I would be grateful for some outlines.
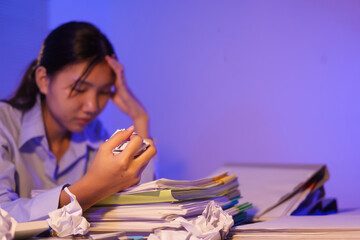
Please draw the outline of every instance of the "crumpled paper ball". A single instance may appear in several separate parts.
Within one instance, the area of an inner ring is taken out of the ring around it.
[[[82,209],[80,205],[76,199],[76,196],[71,193],[67,187],[63,190],[70,196],[71,202],[63,207],[49,213],[49,217],[50,217],[47,221],[50,227],[56,232],[57,236],[62,237],[73,235],[83,235],[87,234],[90,228],[90,225],[86,219],[82,215]]]
[[[0,240],[9,240],[14,238],[16,226],[17,224],[16,220],[9,215],[6,211],[0,208]]]
[[[196,219],[189,221],[181,217],[176,218],[174,221],[179,222],[184,227],[186,231],[182,230],[155,230],[155,233],[149,236],[148,240],[220,240],[225,238],[234,223],[232,216],[227,213],[219,206],[213,201],[210,201],[205,209],[202,214],[197,217]]]

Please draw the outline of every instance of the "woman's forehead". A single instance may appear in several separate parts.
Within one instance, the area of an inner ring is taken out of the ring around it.
[[[112,70],[106,61],[102,61],[96,64],[87,71],[87,69],[90,63],[91,62],[87,61],[68,65],[58,72],[55,77],[63,78],[64,76],[66,82],[74,82],[82,78],[80,82],[87,83],[93,85],[97,85],[112,84],[114,81],[114,75]]]

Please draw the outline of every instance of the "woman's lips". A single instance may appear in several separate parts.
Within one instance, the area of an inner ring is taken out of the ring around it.
[[[92,119],[78,118],[77,120],[79,124],[83,125],[87,125],[91,120]]]

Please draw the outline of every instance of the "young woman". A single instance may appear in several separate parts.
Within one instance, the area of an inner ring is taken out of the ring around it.
[[[19,222],[43,219],[48,218],[48,213],[70,202],[69,196],[62,190],[66,185],[75,196],[84,210],[101,200],[119,191],[124,190],[138,182],[142,172],[151,158],[156,154],[156,150],[149,138],[148,125],[149,118],[144,108],[126,86],[123,67],[116,59],[114,51],[108,39],[93,25],[83,22],[70,22],[60,26],[51,32],[45,40],[37,60],[33,61],[14,95],[0,104],[0,206]],[[133,120],[134,125],[105,141],[109,136],[96,118],[104,108],[109,99]],[[141,156],[133,158],[142,142],[143,137],[152,144]],[[130,137],[130,143],[123,152],[115,156],[112,151],[115,147]],[[32,191],[45,190],[35,196],[31,197]],[[140,136],[132,135],[134,129]]]

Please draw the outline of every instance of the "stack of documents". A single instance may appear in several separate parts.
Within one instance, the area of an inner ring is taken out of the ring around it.
[[[164,228],[178,229],[182,226],[178,223],[171,222],[178,217],[183,217],[189,220],[193,219],[202,213],[210,201],[213,201],[233,217],[236,224],[243,222],[246,218],[246,214],[245,210],[252,206],[248,203],[239,204],[240,193],[238,189],[238,185],[237,176],[223,173],[215,177],[208,178],[192,181],[178,181],[166,179],[161,179],[151,182],[139,185],[109,197],[100,202],[95,206],[87,210],[84,215],[92,225],[90,231],[124,231],[132,233],[151,233],[158,229],[166,229]]]
[[[217,171],[227,171],[236,175],[241,183],[241,190],[244,197],[240,200],[246,202],[250,202],[254,205],[250,213],[255,221],[262,221],[292,215],[303,215],[329,213],[331,211],[337,211],[336,200],[330,200],[325,198],[324,183],[329,179],[329,175],[326,165],[294,164],[272,164],[240,163],[238,164],[226,164]]]

